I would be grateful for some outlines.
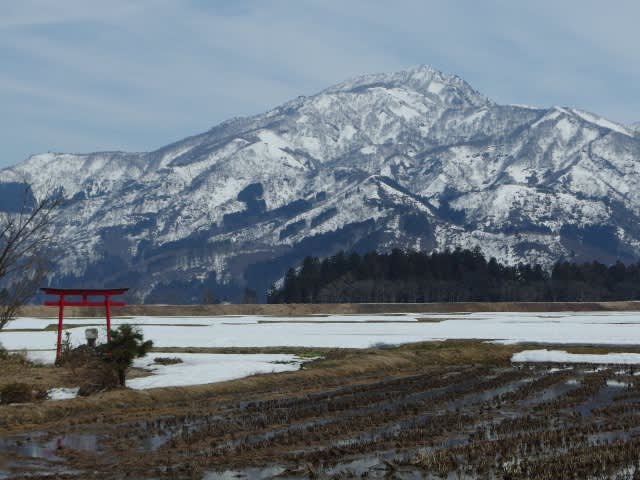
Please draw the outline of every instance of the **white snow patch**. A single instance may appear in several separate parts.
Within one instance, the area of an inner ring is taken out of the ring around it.
[[[430,82],[428,86],[427,91],[436,95],[439,95],[444,89],[445,91],[445,86],[443,83],[436,80],[434,80]]]
[[[577,132],[577,126],[573,124],[570,120],[566,118],[562,118],[557,122],[556,127],[558,130],[562,139],[565,143],[569,141]]]
[[[557,367],[553,367],[548,370],[548,373],[554,373],[563,371],[572,370],[572,367],[565,367],[561,368]]]
[[[340,132],[340,139],[348,140],[352,140],[357,131],[358,130],[351,125],[345,125]]]
[[[26,353],[29,361],[39,364],[52,364],[55,362],[56,352],[55,350],[28,350]]]
[[[640,364],[640,354],[636,353],[619,353],[597,354],[573,354],[565,351],[544,349],[542,350],[531,350],[515,353],[512,357],[511,362],[532,362],[555,363],[578,363],[601,364]]]
[[[259,131],[257,135],[263,142],[268,144],[272,147],[280,149],[284,149],[289,148],[289,144],[281,137],[274,132],[273,131],[264,129]]]
[[[77,397],[79,391],[79,387],[74,388],[53,388],[47,391],[47,396],[48,400],[63,400],[72,399]]]
[[[3,330],[44,329],[50,324],[57,323],[57,319],[51,318],[28,318],[20,317],[10,321],[4,326]]]
[[[612,387],[623,387],[625,388],[630,386],[631,385],[627,382],[623,382],[618,380],[611,379],[607,379],[606,382],[607,386]]]
[[[530,110],[540,110],[540,107],[538,107],[526,104],[520,104],[514,103],[516,104],[509,104],[509,106],[510,106],[518,108],[522,108]]]
[[[195,353],[176,353],[167,352],[160,354],[150,354],[134,361],[134,367],[150,370],[153,375],[127,380],[127,386],[137,390],[164,387],[195,385],[225,381],[244,377],[260,373],[272,373],[298,370],[302,362],[301,358],[293,355],[283,354],[217,354]],[[164,365],[155,364],[153,359],[159,356],[180,358],[183,363]]]

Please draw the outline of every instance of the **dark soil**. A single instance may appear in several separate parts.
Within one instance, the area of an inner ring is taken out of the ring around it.
[[[0,454],[6,459],[3,468],[7,475],[46,474],[54,478],[362,478],[525,478],[548,479],[575,478],[633,478],[640,455],[640,379],[630,367],[569,366],[560,370],[542,365],[511,365],[509,359],[514,347],[488,345],[475,342],[442,342],[438,344],[417,344],[389,351],[325,352],[327,359],[299,372],[260,376],[201,388],[115,393],[88,404],[90,398],[67,402],[67,417],[53,420],[58,411],[53,407],[11,435],[0,436]]]

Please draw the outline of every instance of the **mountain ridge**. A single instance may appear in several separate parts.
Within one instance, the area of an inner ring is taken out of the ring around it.
[[[181,285],[188,294],[178,300],[192,302],[207,285],[231,295],[246,285],[262,291],[306,254],[330,255],[339,249],[389,249],[396,246],[426,250],[480,245],[486,254],[512,264],[521,261],[550,265],[560,258],[610,261],[636,259],[640,251],[640,173],[640,139],[632,129],[587,112],[563,107],[541,108],[496,104],[461,79],[424,65],[401,72],[360,76],[308,96],[301,96],[263,114],[227,120],[203,132],[149,152],[100,152],[89,154],[40,154],[2,172],[2,183],[27,181],[38,195],[60,187],[70,199],[56,228],[66,245],[66,259],[58,263],[50,281],[66,284],[104,276],[103,283],[127,282],[134,287],[139,301],[149,301],[168,284]]]

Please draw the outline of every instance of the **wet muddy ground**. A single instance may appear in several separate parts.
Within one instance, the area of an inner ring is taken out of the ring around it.
[[[369,375],[354,381],[302,393],[288,391],[269,399],[202,402],[176,415],[148,414],[146,419],[112,424],[75,425],[43,433],[33,432],[0,437],[0,478],[40,477],[59,478],[232,479],[293,478],[437,478],[460,479],[486,478],[505,479],[525,478],[548,479],[571,478],[640,478],[640,378],[631,367],[618,367],[466,364],[424,367],[422,371],[395,375]]]

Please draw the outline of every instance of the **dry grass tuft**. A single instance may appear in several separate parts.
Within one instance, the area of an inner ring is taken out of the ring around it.
[[[5,404],[24,403],[33,401],[35,397],[34,391],[30,385],[22,382],[13,382],[0,387],[0,404]]]

